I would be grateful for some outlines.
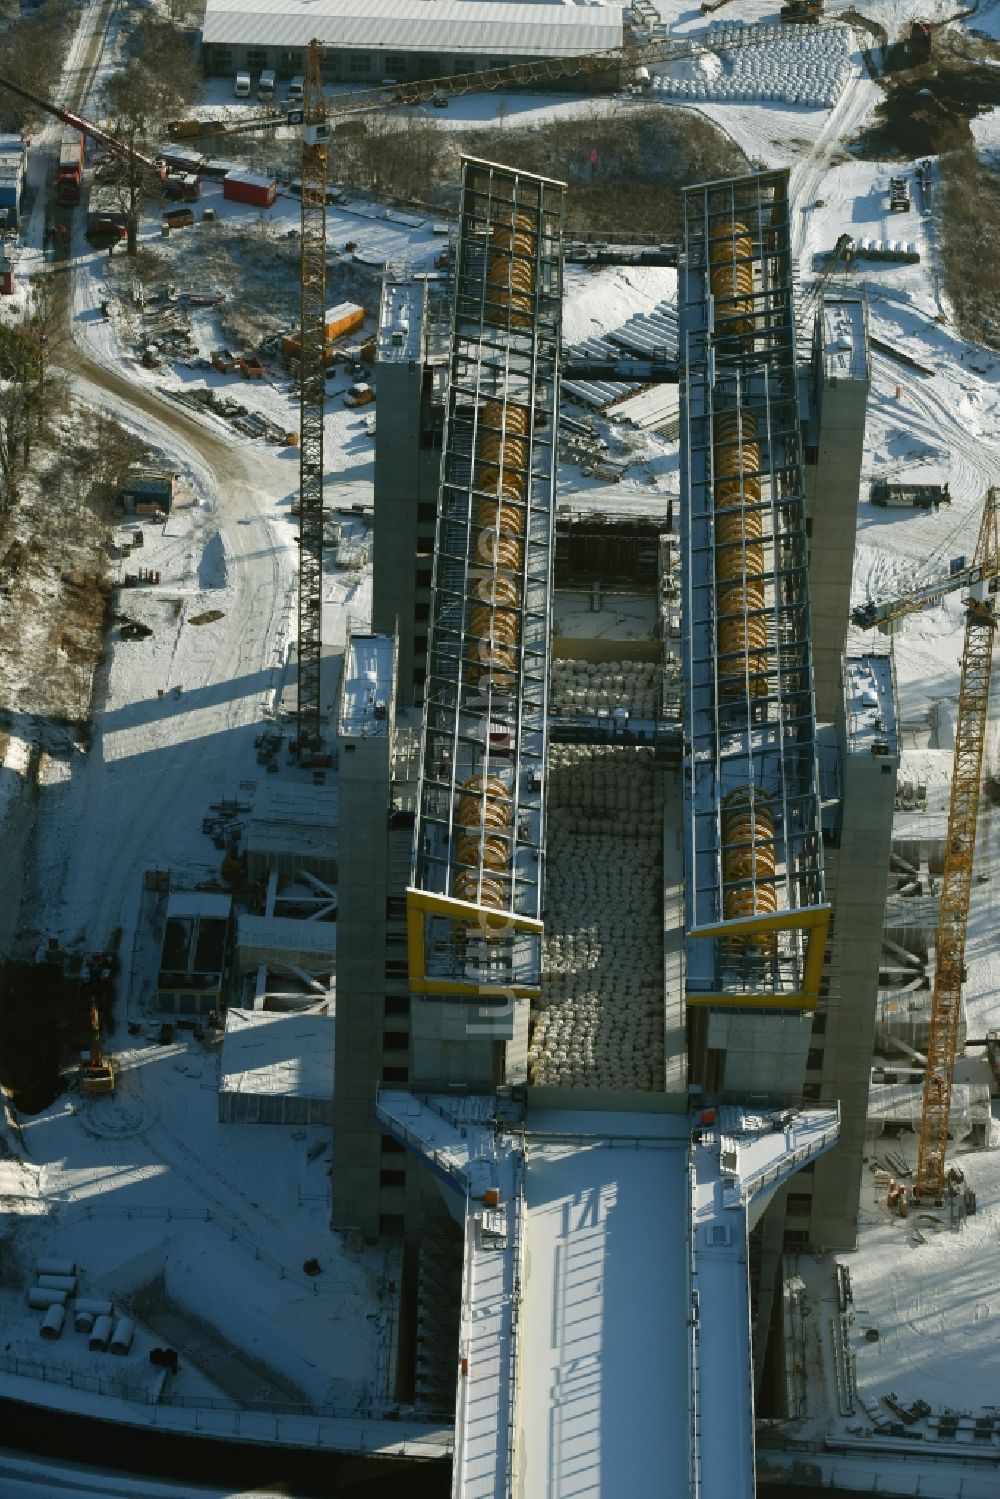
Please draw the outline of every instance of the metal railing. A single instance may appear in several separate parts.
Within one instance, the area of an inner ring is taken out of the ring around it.
[[[147,1387],[120,1377],[91,1374],[65,1365],[52,1365],[0,1353],[0,1371],[43,1384],[69,1387],[84,1393],[117,1399],[144,1409],[143,1419],[176,1430],[178,1423],[168,1420],[158,1412],[189,1411],[195,1414],[194,1430],[207,1430],[199,1421],[205,1415],[232,1418],[228,1425],[234,1435],[251,1435],[250,1431],[241,1431],[241,1418],[267,1416],[275,1418],[274,1436],[268,1439],[294,1445],[319,1445],[323,1435],[320,1427],[313,1435],[286,1429],[282,1438],[281,1418],[348,1421],[357,1424],[357,1439],[347,1450],[377,1451],[387,1444],[365,1429],[378,1423],[380,1437],[384,1437],[383,1425],[390,1426],[400,1420],[398,1408],[368,1399],[351,1409],[329,1406],[258,1400],[241,1402],[227,1397],[186,1396],[159,1392],[154,1384]],[[428,1436],[422,1437],[408,1433],[401,1438],[400,1447],[412,1455],[419,1455],[422,1448],[434,1447],[433,1454],[424,1450],[425,1457],[452,1450],[453,1439],[436,1425],[427,1420]],[[444,1412],[433,1419],[449,1429],[450,1417]],[[221,1423],[212,1421],[213,1430]],[[330,1445],[328,1432],[324,1445]]]

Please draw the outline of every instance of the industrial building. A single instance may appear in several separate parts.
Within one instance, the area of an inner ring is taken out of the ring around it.
[[[619,48],[623,44],[625,7],[617,5],[554,5],[523,0],[368,0],[364,5],[355,0],[269,0],[249,11],[243,0],[208,0],[202,27],[203,63],[208,74],[231,75],[244,69],[254,75],[269,68],[282,80],[304,74],[307,44],[315,38],[324,45],[323,78],[328,83],[404,82],[505,66],[512,63],[593,53]]]
[[[892,655],[847,639],[851,546],[868,390],[865,304],[842,293],[820,302],[812,347],[797,349],[787,172],[767,172],[686,189],[678,303],[680,499],[658,516],[591,516],[557,500],[563,184],[472,158],[465,160],[453,282],[386,273],[379,320],[373,622],[348,628],[329,740],[336,776],[320,761],[309,780],[261,779],[246,829],[246,876],[265,892],[261,910],[237,919],[233,957],[244,1005],[227,1029],[219,1114],[225,1121],[333,1121],[332,1225],[356,1237],[398,1239],[404,1251],[397,1396],[420,1417],[455,1405],[455,1493],[492,1495],[504,1474],[546,1473],[549,1494],[569,1493],[582,1454],[595,1496],[626,1450],[655,1465],[667,1417],[678,1482],[710,1495],[752,1495],[754,1403],[781,1408],[782,1378],[762,1382],[769,1331],[781,1349],[785,1254],[854,1245],[878,994],[885,885],[899,749]],[[192,912],[170,909],[161,989],[193,988]],[[559,1309],[583,1295],[587,1325],[571,1329]],[[709,1366],[716,1399],[699,1395]]]
[[[656,1242],[664,1306],[645,1305],[657,1357],[631,1362],[696,1404],[699,1361],[734,1318],[747,1334],[727,1351],[739,1440],[710,1442],[710,1412],[675,1434],[706,1493],[752,1493],[752,1414],[770,1325],[780,1326],[783,1254],[854,1244],[898,752],[892,655],[847,642],[847,616],[868,378],[865,303],[840,293],[820,304],[812,349],[797,350],[786,173],[768,173],[687,189],[679,300],[681,495],[678,517],[596,519],[557,509],[555,479],[561,299],[561,184],[473,160],[465,162],[452,313],[447,339],[424,280],[387,275],[377,344],[381,409],[376,458],[374,634],[349,638],[339,714],[339,919],[333,1211],[335,1227],[403,1235],[415,1321],[413,1399],[450,1387],[439,1344],[459,1348],[455,1492],[484,1494],[483,1475],[541,1463],[560,1494],[574,1426],[569,1344],[521,1350],[517,1306],[528,1293],[541,1320],[566,1295],[573,1264],[592,1263],[596,1349],[604,1295],[628,1296],[629,1272],[612,1259],[599,1213],[545,1249],[547,1225],[568,1203],[610,1192]],[[659,1175],[673,1223],[699,1223],[692,1256],[649,1227],[649,1182]],[[578,1396],[583,1441],[588,1398],[631,1380],[610,1346]],[[622,1431],[638,1447],[658,1428],[638,1386],[623,1404]],[[697,1333],[670,1350],[654,1329],[675,1329],[695,1294]],[[633,1189],[616,1164],[623,1141],[643,1164]],[[615,1460],[609,1438],[592,1433],[594,1471]],[[559,1392],[564,1428],[534,1425]]]

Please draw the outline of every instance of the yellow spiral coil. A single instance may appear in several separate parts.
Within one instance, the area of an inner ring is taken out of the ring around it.
[[[478,434],[476,487],[502,499],[523,502],[525,497],[528,448],[526,439],[529,423],[529,411],[523,406],[510,404],[505,408],[501,402],[487,401],[484,405]]]
[[[456,877],[454,884],[454,894],[457,899],[475,903],[485,907],[501,910],[506,906],[506,881],[490,875],[483,875],[481,882],[475,870],[461,870]]]
[[[498,326],[529,327],[533,319],[537,236],[531,215],[513,213],[510,219],[493,222],[491,229],[487,276],[489,284],[489,294],[484,316],[486,321]]]
[[[751,698],[766,696],[768,659],[764,577],[766,569],[761,511],[743,507],[760,501],[761,488],[759,476],[760,460],[756,417],[749,409],[717,413],[713,422],[713,462],[715,478],[715,571],[717,583],[717,643],[719,692],[724,699],[740,698],[747,689]]]
[[[514,579],[503,574],[483,574],[474,580],[472,591],[473,598],[493,607],[504,607],[517,608],[520,601],[520,592]]]
[[[477,526],[481,527],[475,542],[475,562],[479,564],[519,574],[521,570],[523,554],[522,545],[518,538],[523,534],[524,514],[514,506],[493,501],[482,501],[476,506],[475,519]]]
[[[710,286],[713,297],[724,304],[720,311],[727,323],[725,331],[744,334],[753,332],[755,325],[753,299],[753,242],[746,225],[736,220],[714,226],[709,239]]]
[[[774,834],[774,817],[765,794],[758,789],[753,795],[745,788],[738,788],[724,798],[722,816],[722,855],[723,877],[727,885],[740,881],[754,881],[724,890],[724,914],[727,919],[771,915],[777,910],[777,888],[773,880],[776,868]],[[732,945],[743,948],[750,939],[765,951],[773,951],[776,940],[775,933],[733,938]]]

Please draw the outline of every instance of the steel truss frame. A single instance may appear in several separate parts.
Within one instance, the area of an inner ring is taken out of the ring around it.
[[[548,659],[553,558],[562,286],[561,242],[564,184],[488,162],[464,160],[449,379],[435,550],[419,795],[408,916],[410,983],[413,992],[501,1000],[537,993],[540,978]],[[479,808],[470,832],[470,797]]]
[[[787,172],[769,172],[685,189],[681,322],[682,537],[685,634],[685,804],[687,849],[687,997],[690,1004],[807,1008],[817,1003],[829,910],[824,898],[815,733],[801,438],[799,420]],[[744,809],[743,830],[734,843],[726,806]]]

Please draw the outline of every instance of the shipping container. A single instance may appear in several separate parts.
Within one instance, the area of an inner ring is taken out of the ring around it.
[[[364,310],[360,305],[349,302],[342,302],[328,309],[325,314],[325,334],[328,339],[334,339],[360,326],[364,320]]]
[[[289,362],[296,362],[299,358],[301,347],[300,337],[296,334],[284,334],[281,339],[281,351]],[[330,366],[335,362],[337,355],[331,343],[326,340],[324,348],[324,356],[323,360],[324,366]]]
[[[19,211],[23,184],[23,177],[21,173],[9,171],[0,166],[0,208],[15,210],[15,214]]]
[[[277,184],[274,178],[246,172],[229,172],[223,180],[223,197],[228,200],[262,208],[267,208],[273,205],[277,192]]]
[[[83,171],[84,140],[82,135],[76,130],[66,128],[62,134],[60,146],[57,183],[57,198],[60,203],[69,206],[79,203]]]

